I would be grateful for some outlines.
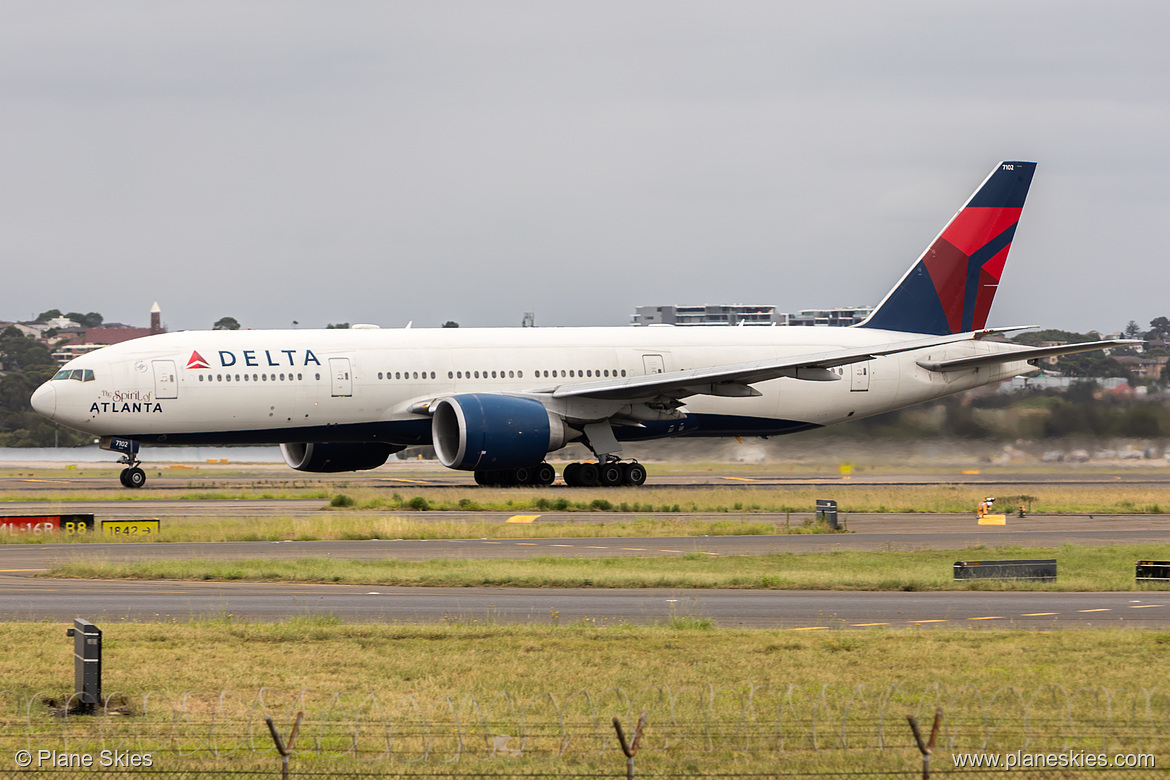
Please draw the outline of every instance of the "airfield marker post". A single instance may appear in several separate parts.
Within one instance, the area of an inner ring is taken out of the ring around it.
[[[282,780],[288,780],[289,774],[289,760],[292,753],[303,717],[303,711],[299,711],[289,737],[287,747],[283,742],[275,727],[273,720],[269,715],[265,720],[278,752],[282,759]]]
[[[95,708],[101,704],[102,692],[102,632],[99,627],[81,618],[75,618],[73,628],[66,629],[66,635],[74,640],[75,679],[75,696],[78,702],[74,710],[74,714],[94,714]]]
[[[929,741],[924,743],[916,718],[912,715],[908,715],[908,720],[918,747],[923,757],[923,780],[930,780],[930,759],[940,727],[942,716],[942,708],[937,708]]]
[[[638,749],[648,714],[643,710],[637,725],[632,743],[627,743],[619,718],[614,717],[613,722],[622,750],[627,759],[627,780],[634,780],[634,757]]]

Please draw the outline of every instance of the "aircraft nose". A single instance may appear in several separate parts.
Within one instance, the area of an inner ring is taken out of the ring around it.
[[[53,419],[55,415],[56,407],[56,392],[54,387],[49,383],[44,383],[32,395],[30,401],[32,408],[40,414],[48,418]]]

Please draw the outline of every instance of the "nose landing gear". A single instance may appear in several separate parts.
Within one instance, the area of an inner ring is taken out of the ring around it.
[[[146,482],[146,476],[144,471],[136,465],[132,465],[127,468],[122,470],[119,477],[121,484],[125,487],[135,489],[143,487]],[[118,462],[128,462],[124,459]]]
[[[125,488],[137,489],[143,487],[146,482],[146,474],[139,466],[140,461],[137,456],[139,445],[137,441],[118,437],[103,437],[99,443],[100,449],[123,453],[118,462],[127,466],[119,475],[120,482]]]

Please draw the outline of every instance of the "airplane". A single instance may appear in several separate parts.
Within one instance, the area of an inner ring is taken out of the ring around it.
[[[858,419],[939,398],[1032,371],[1041,358],[1136,343],[1110,340],[1039,348],[1010,343],[1001,334],[1025,328],[986,328],[986,322],[1034,173],[1035,162],[1005,161],[998,164],[864,322],[848,327],[687,327],[382,329],[371,325],[329,330],[187,331],[148,336],[78,356],[32,394],[33,409],[60,424],[101,438],[101,447],[122,454],[121,484],[138,489],[147,482],[138,457],[139,445],[278,445],[292,469],[321,473],[375,469],[406,447],[431,444],[444,467],[471,472],[480,485],[551,485],[558,476],[545,457],[573,441],[584,444],[597,460],[568,464],[561,475],[569,486],[643,485],[647,476],[644,465],[622,457],[622,442],[679,437],[775,436]]]

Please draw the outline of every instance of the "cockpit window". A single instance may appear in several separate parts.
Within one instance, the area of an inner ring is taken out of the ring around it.
[[[95,376],[92,369],[62,369],[53,376],[52,380],[74,380],[84,382],[88,382],[95,381]]]

